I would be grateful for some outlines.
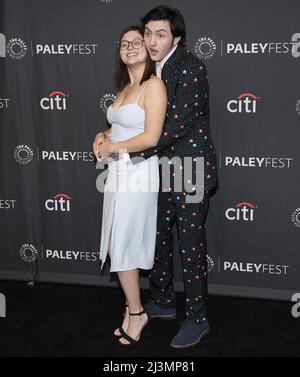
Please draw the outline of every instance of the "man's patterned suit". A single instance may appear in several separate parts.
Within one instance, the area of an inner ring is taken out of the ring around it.
[[[195,164],[193,164],[192,173],[193,180],[185,181],[186,186],[179,192],[174,191],[174,178],[176,174],[171,168],[170,187],[162,187],[162,176],[158,201],[157,234],[154,266],[149,275],[152,301],[161,307],[174,307],[176,303],[173,288],[173,246],[171,229],[175,222],[178,236],[182,265],[186,298],[186,317],[200,323],[207,319],[207,273],[206,238],[204,225],[209,205],[210,190],[216,188],[218,184],[216,153],[211,138],[209,123],[209,88],[206,68],[204,64],[182,45],[180,44],[164,65],[161,74],[167,88],[168,104],[166,118],[161,137],[156,147],[140,152],[129,153],[130,158],[139,157],[148,158],[155,154],[161,157],[166,156],[170,159],[175,156],[179,156],[183,162],[183,157],[204,157],[204,199],[199,203],[186,203],[185,197],[196,194],[189,188],[186,193],[185,188],[193,185],[195,173]],[[180,170],[184,175],[184,165],[180,165]]]

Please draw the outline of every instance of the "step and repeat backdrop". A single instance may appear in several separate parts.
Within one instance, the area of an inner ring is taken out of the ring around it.
[[[118,286],[116,276],[109,273],[109,264],[101,277],[99,259],[103,194],[96,189],[96,181],[99,174],[92,151],[92,143],[96,133],[107,128],[106,110],[116,96],[113,79],[116,44],[120,31],[126,26],[138,23],[140,17],[161,1],[114,0],[0,0],[0,279],[104,286]],[[218,156],[220,185],[216,194],[212,196],[206,225],[208,241],[209,293],[214,294],[289,300],[294,292],[300,291],[300,32],[299,20],[300,4],[298,0],[278,1],[271,0],[246,2],[234,0],[187,1],[165,0],[164,4],[179,8],[185,17],[188,48],[207,65],[210,88],[211,131]],[[183,291],[178,243],[174,232],[175,289]],[[143,274],[141,282],[143,289],[148,287],[147,274]]]

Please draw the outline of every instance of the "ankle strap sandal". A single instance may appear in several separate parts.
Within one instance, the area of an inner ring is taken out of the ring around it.
[[[129,311],[129,315],[134,316],[139,316],[147,312],[143,309],[143,310],[137,313],[130,313]]]
[[[131,337],[126,333],[122,327],[119,328],[120,333],[122,337],[128,341],[130,343],[126,344],[120,343],[122,346],[135,345],[136,345],[142,342],[143,339],[147,337],[147,339],[150,335],[150,330],[149,328],[151,319],[149,314],[143,308],[143,310],[137,313],[129,313],[129,315],[134,316],[140,316],[145,313],[147,314],[148,320],[147,324],[142,329],[139,337],[138,340],[136,340]]]

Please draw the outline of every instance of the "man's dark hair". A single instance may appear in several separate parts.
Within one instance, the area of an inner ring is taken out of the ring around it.
[[[181,36],[180,43],[184,45],[186,36],[185,23],[183,16],[180,11],[176,8],[172,8],[168,6],[161,5],[156,7],[151,10],[143,17],[140,20],[142,24],[143,28],[145,28],[145,26],[148,22],[153,21],[166,20],[170,22],[170,27],[172,34],[174,38]]]

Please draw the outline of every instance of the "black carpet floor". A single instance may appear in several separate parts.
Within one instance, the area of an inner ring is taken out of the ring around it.
[[[210,334],[195,347],[183,350],[173,350],[168,344],[177,331],[184,314],[184,294],[178,294],[178,319],[166,321],[156,319],[152,321],[152,337],[140,347],[129,347],[119,346],[112,335],[116,326],[120,325],[123,311],[123,298],[119,289],[113,288],[36,283],[34,287],[29,287],[23,282],[14,282],[0,281],[0,292],[6,295],[7,312],[5,318],[0,318],[0,356],[43,357],[53,356],[86,357],[172,357],[190,356],[195,357],[208,356],[213,357],[226,356],[256,356],[260,357],[273,356],[300,356],[300,319],[293,318],[291,314],[292,303],[252,299],[245,299],[214,296],[209,297]],[[142,295],[144,302],[148,296],[148,290],[143,290]]]

